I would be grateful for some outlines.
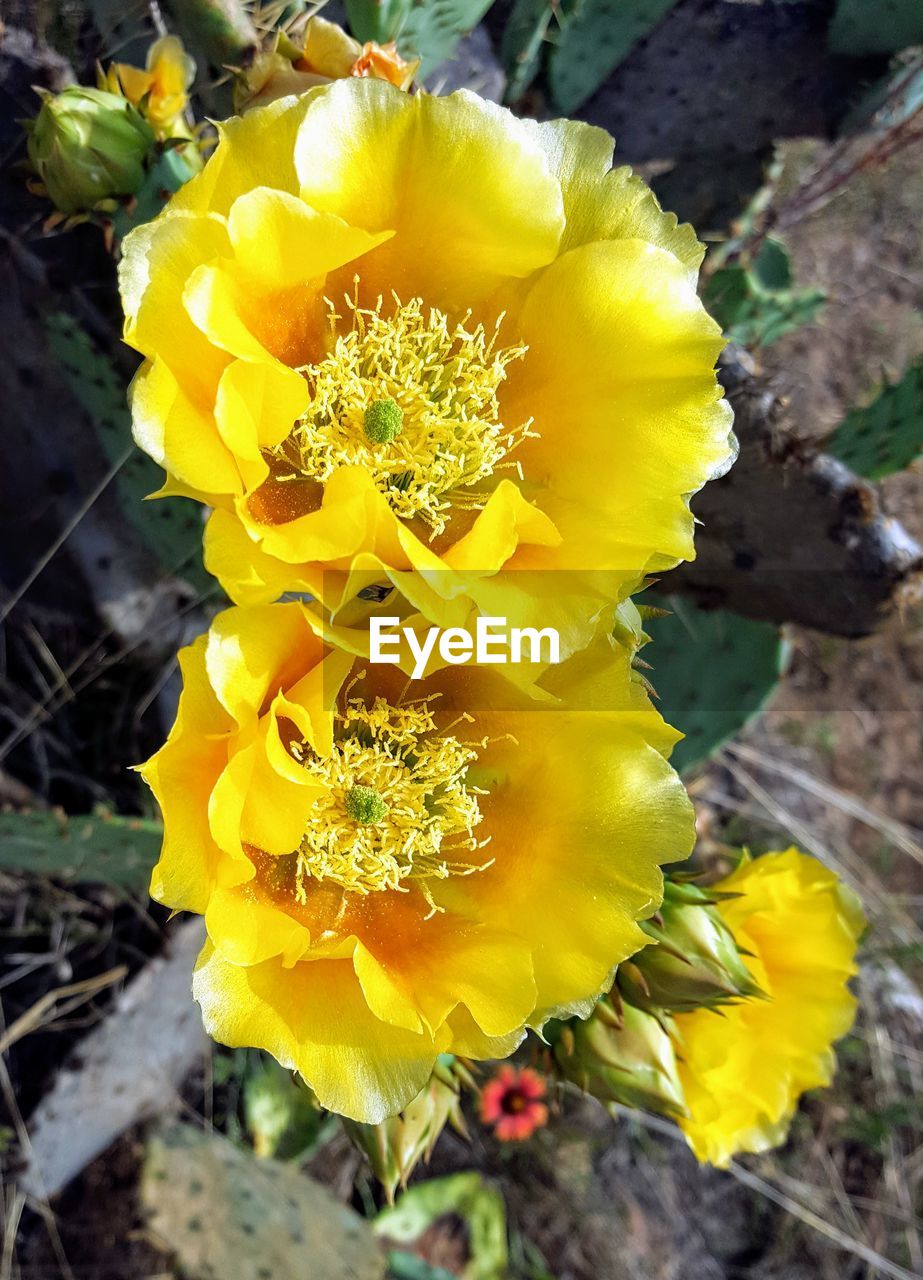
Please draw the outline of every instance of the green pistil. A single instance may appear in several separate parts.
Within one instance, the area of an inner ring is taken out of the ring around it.
[[[388,807],[376,790],[363,786],[353,786],[345,795],[345,807],[348,814],[354,821],[363,826],[375,825],[383,819],[388,811]]]
[[[402,430],[403,410],[392,398],[373,401],[364,411],[364,428],[367,438],[374,444],[385,444],[396,438]]]

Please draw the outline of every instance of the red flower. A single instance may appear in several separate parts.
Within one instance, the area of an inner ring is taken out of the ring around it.
[[[483,1088],[480,1103],[480,1117],[484,1123],[493,1125],[496,1137],[502,1141],[522,1141],[547,1122],[548,1110],[542,1100],[546,1092],[545,1083],[539,1075],[528,1068],[519,1069],[505,1064]]]

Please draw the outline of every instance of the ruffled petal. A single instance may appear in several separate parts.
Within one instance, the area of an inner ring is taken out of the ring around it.
[[[232,205],[226,224],[238,267],[265,293],[279,291],[321,279],[328,273],[361,256],[390,238],[392,233],[387,229],[374,233],[352,226],[334,214],[317,211],[294,195],[264,187],[243,193]]]
[[[227,759],[227,745],[222,732],[230,730],[232,724],[217,701],[206,676],[204,657],[206,638],[201,636],[194,644],[181,652],[179,661],[184,684],[176,719],[167,743],[139,770],[161,804],[164,817],[164,834],[161,855],[151,875],[150,896],[176,909],[203,913],[215,888],[222,880],[221,870],[225,855],[211,836],[208,821],[209,796],[215,781]]]
[[[793,848],[747,861],[715,888],[734,895],[718,905],[766,999],[750,999],[723,1009],[720,1016],[705,1009],[675,1017],[679,1069],[689,1115],[680,1125],[698,1158],[724,1168],[738,1152],[762,1152],[782,1142],[803,1091],[829,1084],[836,1063],[831,1045],[851,1027],[857,1003],[845,984],[856,971],[856,946],[866,923],[856,896],[822,865]]]
[[[209,937],[223,960],[233,965],[250,966],[280,956],[284,965],[290,966],[299,960],[310,944],[310,935],[307,929],[273,904],[260,899],[249,885],[227,889],[218,889],[210,898],[205,917]]]
[[[202,171],[184,185],[171,199],[170,210],[227,215],[236,198],[255,187],[265,186],[297,194],[298,182],[294,162],[295,140],[313,96],[310,92],[298,98],[288,97],[275,101],[260,109],[218,124],[219,139],[217,147]]]
[[[209,680],[221,705],[241,726],[261,712],[276,693],[293,685],[309,668],[322,660],[325,650],[305,610],[299,604],[289,604],[278,608],[227,609],[214,619],[208,635],[205,660]]]
[[[380,1021],[369,1010],[349,960],[302,961],[287,969],[277,958],[246,967],[228,964],[209,942],[200,956],[193,979],[193,993],[202,1008],[206,1029],[213,1038],[232,1047],[254,1046],[265,1049],[287,1068],[297,1070],[314,1090],[322,1106],[358,1121],[374,1124],[401,1110],[426,1085],[438,1055],[447,1045],[448,1033],[435,1038]]]
[[[204,412],[191,401],[165,362],[157,359],[143,363],[133,380],[129,392],[133,423],[133,435],[137,444],[184,485],[198,494],[242,492],[243,485],[236,459],[220,437],[212,416]]]
[[[612,170],[614,143],[610,135],[603,130],[582,122],[560,119],[547,122],[529,122],[548,159],[552,171],[562,186],[566,221],[560,252],[597,240],[639,239],[671,252],[684,265],[693,284],[704,255],[704,247],[689,224],[679,224],[675,214],[663,212],[654,194],[644,181],[625,166]]]
[[[505,277],[522,277],[554,259],[564,225],[560,188],[532,132],[508,112],[465,91],[444,98],[423,94],[409,96],[381,80],[340,80],[311,101],[296,143],[295,158],[303,198],[313,206],[371,230],[395,229],[395,239],[366,259],[362,285],[369,295],[394,290],[404,299],[420,295],[432,305],[466,308],[480,300]]]
[[[525,441],[516,454],[531,485],[548,492],[537,500],[562,533],[564,547],[583,555],[585,568],[623,568],[617,546],[678,558],[694,556],[688,497],[731,459],[731,414],[715,379],[713,364],[724,343],[717,325],[706,315],[682,265],[674,256],[637,239],[594,243],[569,252],[538,276],[516,321],[529,350],[526,359],[509,371],[509,382],[500,392],[504,421],[517,421],[532,413],[538,438]]]

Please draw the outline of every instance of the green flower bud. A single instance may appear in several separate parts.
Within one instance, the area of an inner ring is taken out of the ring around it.
[[[145,177],[145,163],[155,143],[154,133],[135,107],[123,97],[101,90],[72,86],[55,95],[46,93],[38,116],[29,125],[28,153],[33,166],[53,203],[62,213],[71,214],[90,211],[102,200],[136,194]]]
[[[747,997],[760,996],[760,990],[746,966],[731,932],[716,908],[714,895],[690,882],[667,881],[663,903],[657,915],[641,925],[654,941],[619,968],[617,980],[620,993],[630,1003],[649,1012],[687,1012],[700,1007],[714,1008]]]
[[[255,1068],[246,1074],[243,1084],[244,1121],[257,1157],[293,1158],[310,1148],[317,1139],[323,1123],[323,1113],[310,1089],[268,1056],[264,1056]]]
[[[442,1131],[449,1122],[458,1133],[466,1134],[461,1108],[461,1087],[476,1088],[475,1082],[465,1064],[449,1055],[441,1055],[428,1085],[408,1105],[403,1112],[376,1125],[363,1124],[343,1117],[342,1123],[348,1137],[367,1158],[375,1175],[384,1187],[389,1203],[393,1203],[396,1188],[405,1186],[414,1169],[421,1160],[428,1160]]]
[[[608,997],[599,1002],[588,1020],[559,1024],[549,1033],[555,1066],[564,1079],[575,1084],[605,1104],[618,1104],[650,1111],[676,1118],[687,1114],[671,1037],[657,1018],[629,1005],[618,1007]]]

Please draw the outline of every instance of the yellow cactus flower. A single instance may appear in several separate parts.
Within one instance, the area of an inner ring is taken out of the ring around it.
[[[516,602],[501,597],[514,573],[545,574],[549,599],[566,593],[555,574],[593,575],[600,593],[613,600],[635,589],[641,577],[694,555],[689,495],[729,464],[731,415],[712,368],[723,340],[695,294],[701,247],[628,168],[611,169],[612,138],[585,123],[526,121],[470,93],[408,96],[384,81],[352,77],[263,107],[222,125],[220,143],[200,176],[184,186],[161,216],[126,238],[121,273],[127,341],[146,357],[132,389],[135,439],[168,471],[167,491],[195,496],[215,508],[206,534],[206,562],[237,603],[262,603],[290,591],[307,592],[337,610],[371,587],[403,593],[430,620],[446,627],[473,610],[516,618]]]
[[[854,1019],[855,1001],[846,984],[856,971],[855,954],[866,921],[857,898],[832,872],[794,847],[746,861],[714,888],[740,896],[719,901],[717,906],[765,999],[750,998],[716,1011],[704,1009],[675,1016],[680,1077],[689,1116],[679,1122],[697,1158],[724,1168],[738,1152],[762,1152],[783,1142],[802,1092],[830,1083],[836,1065],[832,1044],[847,1032]]]
[[[288,95],[304,93],[311,88],[350,76],[382,79],[403,90],[408,89],[419,67],[419,59],[408,61],[402,58],[393,42],[382,45],[372,42],[361,44],[348,35],[340,26],[316,14],[308,19],[301,32],[276,32],[270,45],[261,52],[250,66],[239,73],[235,82],[235,107],[241,113]]]
[[[152,878],[151,895],[171,908],[204,914],[208,935],[193,981],[209,1034],[228,1045],[261,1047],[304,1077],[324,1106],[369,1124],[396,1113],[424,1088],[440,1052],[478,1059],[503,1057],[550,1016],[585,1015],[612,980],[613,968],[647,941],[638,921],[654,912],[662,897],[661,862],[686,856],[692,844],[691,806],[666,757],[677,736],[653,709],[623,647],[601,635],[593,649],[545,673],[539,698],[530,698],[485,667],[454,667],[412,683],[396,667],[368,665],[323,643],[312,615],[300,602],[230,608],[180,658],[184,682],[177,720],[165,746],[141,769],[164,811],[164,845]]]
[[[100,87],[119,94],[138,107],[159,138],[164,139],[191,136],[185,116],[188,100],[188,91],[195,77],[195,63],[177,36],[164,36],[149,47],[145,70],[126,63],[112,63],[102,78]]]

